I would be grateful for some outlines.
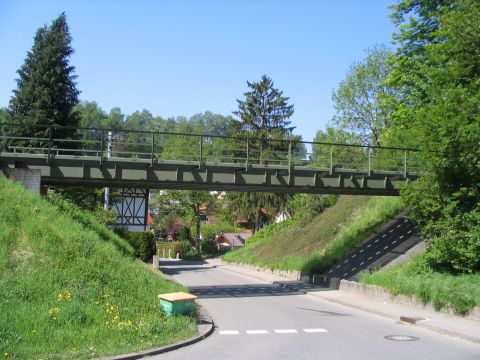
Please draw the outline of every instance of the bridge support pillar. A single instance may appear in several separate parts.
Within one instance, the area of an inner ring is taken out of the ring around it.
[[[24,168],[9,168],[11,169],[4,169],[3,173],[6,177],[16,182],[22,184],[26,188],[39,195],[40,195],[41,191],[41,170],[32,169]]]

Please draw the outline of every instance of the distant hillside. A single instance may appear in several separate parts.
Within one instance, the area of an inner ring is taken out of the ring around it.
[[[340,196],[336,203],[321,214],[306,223],[293,220],[288,220],[284,223],[270,225],[260,231],[247,241],[245,248],[228,253],[223,257],[226,261],[250,264],[273,269],[296,270],[311,273],[319,273],[323,271],[347,254],[357,245],[367,238],[382,223],[399,212],[404,207],[400,197],[344,196]]]
[[[25,190],[20,186],[0,177],[0,355],[5,358],[82,359],[146,349],[192,336],[198,331],[194,317],[163,317],[159,307],[157,294],[185,290],[182,286],[164,278],[131,256],[132,249],[126,242],[95,221],[93,217],[67,204],[62,205],[61,209]]]

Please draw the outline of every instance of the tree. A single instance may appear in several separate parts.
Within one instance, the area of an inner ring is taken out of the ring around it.
[[[165,192],[161,193],[155,198],[155,202],[161,207],[160,212],[164,214],[174,212],[180,215],[186,216],[190,221],[194,222],[196,231],[195,234],[197,239],[199,238],[201,221],[207,210],[215,207],[216,200],[215,196],[205,191],[192,191],[170,190]]]
[[[246,221],[251,229],[255,232],[262,228],[262,226],[266,220],[269,221],[276,215],[287,208],[287,205],[292,196],[290,194],[282,193],[259,193],[249,192],[237,193],[231,192],[226,195],[225,201],[230,212],[235,214],[237,220]]]
[[[288,105],[289,98],[283,96],[283,92],[273,87],[274,85],[273,81],[265,75],[262,75],[260,82],[246,82],[251,89],[251,91],[244,92],[245,100],[237,100],[238,104],[238,110],[232,113],[240,117],[240,120],[233,120],[232,125],[235,135],[245,136],[249,136],[253,139],[250,143],[252,150],[252,157],[257,158],[263,163],[267,162],[269,158],[274,159],[281,157],[285,158],[288,147],[285,142],[277,141],[289,138],[296,140],[300,139],[291,137],[294,126],[290,126],[291,122],[288,119],[294,114],[294,105]]]
[[[76,106],[75,109],[80,115],[80,127],[88,129],[93,128],[100,128],[104,126],[107,119],[106,113],[100,108],[96,102],[83,101]],[[82,141],[82,148],[88,150],[98,150],[101,148],[100,144],[101,134],[101,130],[81,130],[79,135]],[[87,153],[87,155],[91,155],[91,153]]]
[[[342,80],[337,90],[333,91],[332,98],[337,114],[333,119],[334,124],[340,129],[347,129],[361,135],[363,144],[368,144],[380,146],[382,142],[381,140],[382,130],[390,125],[389,115],[389,108],[385,105],[384,98],[391,90],[385,85],[385,81],[391,70],[391,67],[388,62],[390,54],[385,46],[378,46],[368,50],[367,58],[351,66],[344,80]]]
[[[79,92],[76,87],[74,67],[69,64],[69,59],[74,51],[70,44],[71,38],[64,12],[49,26],[45,26],[37,30],[32,50],[28,52],[24,63],[18,71],[17,89],[13,91],[14,95],[10,101],[8,113],[9,121],[21,125],[17,128],[11,128],[8,134],[39,138],[35,141],[16,141],[14,145],[33,146],[42,146],[46,144],[46,140],[40,140],[48,138],[48,129],[37,125],[49,126],[47,125],[78,126],[80,119],[79,114],[73,109],[79,102],[78,98]],[[75,129],[63,129],[55,130],[54,137],[65,139],[75,139]],[[69,148],[76,147],[75,143],[68,142],[56,145]]]
[[[478,51],[480,47],[480,32],[477,27],[480,16],[480,3],[475,0],[439,1],[403,0],[394,7],[394,14],[399,30],[396,35],[399,48],[394,58],[394,72],[390,84],[397,92],[395,100],[397,106],[393,114],[394,128],[398,133],[406,131],[414,135],[430,167],[430,174],[405,190],[404,195],[412,210],[412,216],[422,227],[423,233],[432,240],[427,255],[431,265],[437,268],[454,272],[480,271],[480,174],[478,167],[480,160],[480,107],[480,57]]]
[[[329,126],[328,125],[325,131],[317,131],[314,141],[316,143],[312,145],[312,152],[311,159],[314,166],[327,168],[331,165],[330,163],[331,159],[334,167],[339,165],[346,167],[359,166],[360,164],[367,165],[366,154],[364,150],[359,147],[355,147],[328,145],[329,144],[334,144],[357,145],[361,143],[363,139],[362,135],[355,133],[350,133],[345,130],[339,129]]]
[[[291,126],[289,119],[294,114],[294,105],[288,105],[288,97],[283,96],[283,92],[275,88],[272,80],[263,74],[259,82],[246,82],[251,90],[244,93],[245,100],[237,100],[239,110],[232,112],[241,119],[232,121],[233,134],[249,138],[249,158],[256,160],[263,164],[279,160],[286,164],[289,148],[288,139],[293,144],[292,153],[298,155],[302,154],[304,149],[299,142],[300,137],[292,134],[296,126]],[[261,213],[263,208],[274,215],[283,210],[291,195],[287,194],[261,193],[229,193],[227,197],[228,208],[237,215],[237,219],[248,221],[254,231],[261,227],[262,217]],[[232,144],[232,147],[237,149],[246,148],[243,140],[236,144]],[[245,158],[247,153],[243,151],[233,156],[237,158]]]

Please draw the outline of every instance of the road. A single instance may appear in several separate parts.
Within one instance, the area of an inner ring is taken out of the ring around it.
[[[161,270],[189,288],[200,297],[198,302],[211,314],[216,326],[215,332],[208,338],[194,345],[153,357],[157,359],[276,359],[356,359],[393,359],[436,359],[450,359],[455,360],[480,359],[480,346],[476,344],[394,321],[322,300],[318,298],[222,269],[207,263],[203,264],[176,263],[171,262]]]

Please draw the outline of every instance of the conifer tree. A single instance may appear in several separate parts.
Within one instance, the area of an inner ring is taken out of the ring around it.
[[[34,125],[51,125],[78,126],[81,116],[73,109],[79,102],[78,96],[79,92],[76,87],[74,67],[69,64],[69,59],[74,51],[71,45],[71,37],[64,12],[49,26],[45,25],[37,30],[32,49],[28,52],[24,63],[18,71],[17,87],[10,101],[8,111],[8,121],[22,126],[10,129],[9,134],[38,138],[39,140],[31,141],[15,142],[15,145],[32,146],[45,146],[46,141],[39,138],[48,138],[48,129],[39,127]],[[76,130],[56,129],[52,135],[57,138],[73,138]],[[70,141],[56,146],[69,147],[74,147]]]
[[[244,93],[245,100],[238,100],[238,111],[232,112],[241,119],[232,121],[233,135],[248,137],[250,148],[249,158],[253,160],[258,160],[261,164],[266,164],[270,161],[282,160],[284,164],[289,150],[288,142],[277,140],[291,140],[294,144],[291,152],[297,152],[301,147],[299,143],[300,137],[291,134],[295,128],[288,119],[294,114],[294,105],[288,105],[288,97],[283,96],[283,92],[275,88],[272,79],[263,74],[259,82],[246,82],[251,90]],[[287,194],[267,193],[229,193],[227,197],[228,208],[237,215],[240,220],[247,220],[254,231],[260,230],[263,219],[262,213],[264,209],[273,216],[284,209],[291,195]],[[242,148],[243,144],[235,147]],[[245,156],[245,152],[239,156]]]
[[[281,140],[290,139],[294,126],[290,126],[291,122],[288,119],[294,114],[294,105],[288,105],[289,98],[283,96],[283,92],[275,88],[272,79],[263,74],[260,82],[246,82],[252,90],[244,93],[245,100],[237,100],[238,104],[238,111],[233,112],[235,115],[239,116],[240,120],[233,120],[232,123],[235,133],[239,135],[254,137],[257,140],[250,143],[262,162],[268,157],[272,157],[276,151],[284,151],[285,143],[276,142],[271,140]]]

